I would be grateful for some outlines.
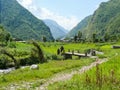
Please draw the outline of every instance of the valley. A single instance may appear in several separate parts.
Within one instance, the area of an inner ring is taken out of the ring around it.
[[[40,5],[32,0],[27,0],[25,4],[25,0],[0,0],[0,90],[120,90],[120,29],[120,0],[109,0],[101,3],[97,9],[92,13],[94,14],[89,15],[83,19],[79,22],[76,17],[72,16],[68,18],[62,16],[65,12],[61,15],[53,13],[47,9],[42,7],[37,7],[35,5]],[[58,8],[59,6],[54,7],[55,3],[54,5],[50,6],[55,8],[54,10]],[[56,11],[61,11],[64,6]],[[70,9],[71,14],[73,9]],[[35,13],[32,12],[37,12],[37,16]],[[76,21],[78,24],[75,26]],[[78,9],[81,6],[77,6]],[[71,29],[69,28],[74,27]]]

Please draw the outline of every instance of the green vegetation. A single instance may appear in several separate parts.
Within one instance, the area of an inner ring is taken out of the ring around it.
[[[4,75],[5,76],[0,75],[1,76],[0,79],[0,86],[2,86],[14,83],[19,83],[23,81],[27,81],[27,82],[36,80],[40,79],[44,79],[49,78],[55,74],[63,71],[68,70],[75,68],[81,67],[88,64],[92,62],[94,60],[87,59],[85,60],[68,60],[62,61],[64,60],[60,61],[49,61],[48,63],[40,64],[39,63],[39,68],[41,69],[37,70],[30,70],[30,68],[28,67],[24,69],[19,69],[11,72],[11,73]],[[2,79],[4,78],[5,80]]]
[[[45,60],[43,52],[40,46],[37,42],[33,41],[32,44],[34,45],[35,49],[32,49],[32,53],[31,56],[32,58],[30,59],[37,59],[38,57],[39,63],[43,63],[47,60]]]
[[[63,56],[59,55],[57,55],[57,50],[62,46],[64,46],[65,52],[70,51],[79,51],[80,53],[84,53],[89,49],[95,49],[99,51],[103,51],[105,54],[106,55],[101,55],[101,56],[99,55],[100,59],[101,58],[103,57],[107,57],[111,56],[109,54],[111,46],[107,46],[109,45],[113,45],[111,43],[102,44],[83,43],[68,43],[50,42],[43,43],[39,42],[38,44],[38,47],[36,46],[32,45],[32,43],[30,42],[23,43],[17,42],[12,41],[12,43],[11,41],[7,47],[3,47],[3,50],[7,51],[7,53],[13,56],[17,61],[19,65],[20,63],[20,66],[29,65],[39,63],[41,63],[48,60],[62,60],[64,59]],[[1,59],[1,64],[0,68],[7,68],[15,66],[14,60],[13,60],[2,52],[3,54],[0,55],[1,56],[0,61]],[[79,58],[76,56],[72,58],[75,60]],[[116,51],[114,49],[113,55]],[[5,62],[4,63],[4,58],[7,61]],[[38,48],[39,47],[40,45],[40,48]],[[40,49],[41,47],[41,51]],[[105,48],[107,49],[104,49]]]
[[[90,59],[84,58],[86,59],[82,58],[81,60],[78,60],[78,57],[73,57],[73,60],[64,60],[63,62],[63,58],[61,55],[57,55],[57,49],[61,47],[62,46],[64,46],[66,52],[68,49],[72,50],[76,50],[74,51],[80,50],[81,54],[82,52],[83,54],[86,49],[86,47],[89,48],[94,48],[95,46],[95,44],[90,44],[88,43],[84,44],[76,43],[78,44],[72,43],[68,43],[52,42],[48,42],[42,43],[44,42],[38,42],[37,46],[36,44],[33,45],[32,43],[28,42],[23,43],[19,42],[15,42],[13,41],[9,43],[9,45],[0,48],[2,48],[2,54],[0,54],[0,68],[7,68],[16,66],[16,61],[19,66],[29,65],[42,62],[39,60],[47,60],[47,62],[42,64],[38,64],[40,69],[38,70],[33,71],[28,68],[28,67],[24,69],[18,69],[8,74],[0,75],[0,86],[3,86],[14,83],[18,83],[24,81],[33,81],[37,79],[44,79],[49,78],[55,74],[60,72],[64,72],[64,71],[68,70],[68,71],[74,68],[79,68],[90,63],[94,61],[94,59]],[[43,57],[39,57],[40,54],[41,56],[41,48],[42,50],[44,55]],[[40,59],[44,57],[46,59]],[[3,51],[4,49],[5,51],[4,53]],[[13,77],[14,75],[14,79]],[[33,56],[35,57],[32,57]]]
[[[88,25],[85,31],[86,34],[88,39],[90,39],[88,40],[92,39],[92,35],[95,33],[97,35],[96,40],[97,38],[99,42],[101,40],[105,41],[103,40],[107,41],[109,40],[110,41],[115,41],[119,40],[120,36],[119,27],[120,23],[119,22],[120,18],[119,20],[120,16],[119,18],[120,12],[119,13],[120,7],[120,5],[119,7],[120,1],[118,0],[109,0],[111,1],[101,3],[100,7],[95,11],[91,19],[91,20]],[[104,38],[106,37],[107,34],[108,39]]]
[[[0,69],[4,69],[14,67],[17,69],[9,73],[4,73],[0,74],[0,88],[13,84],[20,84],[23,82],[34,82],[33,87],[38,86],[48,79],[55,76],[55,74],[60,73],[69,72],[90,64],[91,62],[95,61],[95,58],[81,58],[77,56],[73,56],[71,60],[64,60],[65,58],[56,50],[60,50],[60,46],[64,48],[63,52],[78,52],[86,55],[86,53],[92,49],[95,53],[95,49],[96,50],[103,54],[97,54],[99,59],[103,59],[107,58],[109,62],[99,65],[97,63],[96,67],[95,67],[80,75],[78,74],[74,75],[72,79],[64,82],[60,82],[53,84],[55,85],[50,85],[48,89],[53,90],[110,90],[120,90],[120,66],[119,68],[120,60],[120,49],[114,49],[110,47],[113,45],[120,44],[119,42],[115,42],[120,40],[120,0],[110,0],[106,2],[101,3],[100,7],[95,11],[93,15],[87,17],[83,20],[74,28],[72,30],[66,37],[74,37],[74,43],[70,42],[71,43],[61,42],[46,42],[52,40],[53,40],[50,30],[43,22],[35,17],[28,11],[24,8],[20,6],[16,0],[0,0]],[[12,41],[12,36],[18,39],[27,40],[35,39],[39,41],[28,41],[22,42]],[[30,66],[28,65],[36,64],[40,67],[36,70],[30,70]],[[22,66],[28,66],[24,68],[19,68]],[[41,81],[38,80],[43,80],[43,82]],[[42,42],[38,42],[41,40]],[[39,83],[35,82],[38,81]]]
[[[73,43],[50,42],[33,42],[33,45],[30,40],[30,42],[26,42],[20,43],[22,42],[16,42],[12,41],[6,46],[2,46],[1,49],[7,51],[7,53],[2,51],[2,54],[0,54],[0,68],[7,68],[15,66],[18,64],[20,64],[16,66],[23,66],[27,65],[38,64],[39,66],[39,70],[30,70],[29,66],[23,69],[18,69],[7,74],[4,74],[0,75],[0,87],[3,87],[15,83],[20,84],[23,82],[34,82],[33,87],[39,86],[42,83],[49,78],[54,77],[55,74],[60,73],[68,72],[74,69],[80,68],[83,66],[88,65],[96,59],[81,58],[79,61],[79,57],[75,56],[74,55],[73,60],[63,60],[63,58],[61,55],[57,55],[57,49],[63,46],[66,52],[69,50],[72,51],[78,51],[78,49],[80,53],[84,53],[89,49],[93,49],[104,52],[104,55],[96,55],[100,58],[106,58],[106,57],[110,59],[109,62],[99,66],[97,72],[101,72],[97,74],[99,78],[99,75],[102,75],[102,78],[100,80],[98,79],[98,82],[101,82],[102,79],[102,86],[99,86],[99,83],[97,85],[96,82],[97,82],[95,77],[97,76],[96,72],[96,68],[94,68],[84,74],[80,75],[76,75],[69,81],[64,82],[55,84],[54,86],[50,86],[49,88],[53,90],[56,89],[64,89],[64,90],[68,89],[72,90],[74,86],[75,89],[81,88],[83,90],[88,88],[96,89],[96,88],[100,89],[99,88],[105,89],[103,88],[111,88],[111,81],[112,79],[109,80],[107,82],[109,85],[109,87],[106,86],[106,82],[104,79],[105,77],[105,80],[110,78],[110,75],[114,75],[116,77],[112,80],[119,80],[119,66],[117,66],[117,64],[119,65],[119,55],[120,49],[113,49],[112,50],[111,45],[115,45],[116,43]],[[116,84],[120,81],[115,81],[115,85],[113,84],[112,86],[119,88],[115,86],[117,85],[119,86],[119,84]],[[45,80],[38,82],[40,82],[36,84],[35,81],[40,80],[41,80],[43,79]],[[87,86],[84,85],[89,85],[89,87]],[[45,59],[45,63],[43,63],[44,61]],[[81,33],[80,36],[78,37],[81,37]],[[111,70],[114,70],[114,72],[112,71]],[[116,74],[111,74],[113,73],[115,73]],[[87,81],[91,80],[90,81],[90,82]],[[120,44],[120,43],[117,43],[118,44]],[[116,54],[117,56],[114,55]],[[102,73],[101,71],[102,68]],[[46,61],[47,59],[47,63]]]
[[[33,82],[38,79],[45,79],[49,78],[55,74],[61,72],[72,70],[74,69],[72,68],[79,68],[90,63],[94,61],[94,59],[80,58],[82,59],[78,60],[78,57],[73,57],[73,60],[63,60],[63,58],[61,55],[57,55],[57,49],[61,47],[62,46],[64,46],[65,50],[66,51],[70,49],[70,51],[74,50],[75,51],[80,50],[80,53],[85,53],[86,50],[92,48],[97,50],[102,51],[106,54],[104,55],[99,56],[100,58],[109,57],[109,58],[116,53],[117,53],[120,51],[116,52],[117,51],[110,48],[112,44],[114,45],[115,43],[99,43],[95,44],[89,43],[68,43],[52,42],[48,42],[42,43],[44,42],[39,42],[37,45],[39,44],[44,54],[44,57],[47,62],[42,64],[38,64],[40,69],[39,70],[35,70],[33,71],[29,69],[29,67],[22,69],[18,69],[8,74],[2,75],[1,74],[0,81],[1,82],[0,86],[5,86],[9,84],[16,83],[21,83],[22,81],[26,82]],[[36,54],[32,51],[36,51],[39,52],[36,46],[33,46],[32,43],[26,42],[27,43],[15,42],[10,42],[11,46],[10,44],[6,49],[10,54],[14,55],[14,57],[20,65],[30,65],[34,63],[39,63],[39,61],[37,54]],[[13,62],[15,62],[10,58],[6,56],[0,55],[1,61],[1,62],[5,64],[0,64],[0,65],[4,65],[1,67],[5,68],[7,64],[7,67],[14,66]],[[32,52],[34,53],[36,57],[32,58],[31,57]],[[112,52],[110,51],[112,50]],[[36,61],[37,59],[38,61]],[[13,77],[14,75],[14,79]],[[34,49],[36,50],[33,50]]]
[[[74,28],[68,33],[67,37],[73,37],[80,31],[84,34],[82,34],[83,36],[82,37],[85,41],[98,42],[102,42],[115,41],[119,41],[120,39],[120,0],[108,0],[110,1],[101,3],[100,7],[95,11],[93,15],[89,16],[84,19]],[[94,38],[92,37],[95,36]]]
[[[107,55],[107,56],[109,60],[109,61],[100,65],[97,65],[97,66],[82,74],[81,75],[77,74],[73,76],[73,78],[67,81],[61,82],[56,83],[52,85],[50,85],[48,89],[51,90],[119,90],[120,88],[120,66],[119,68],[120,60],[120,49],[112,49],[111,46],[112,45],[106,44],[107,45],[99,44],[96,46],[100,46],[99,50],[103,50],[105,51],[105,55]]]
[[[4,29],[0,24],[0,43],[1,41],[0,45],[2,45],[0,46],[7,45],[11,38],[10,34],[5,30]]]
[[[25,40],[35,39],[38,40],[42,40],[43,35],[44,36],[48,39],[46,40],[53,40],[53,38],[49,28],[43,23],[44,22],[40,20],[35,17],[27,10],[20,5],[18,3],[16,0],[0,0],[0,24],[2,24],[7,31],[9,31],[14,38]]]
[[[88,24],[92,16],[89,16],[84,19],[79,23],[78,24],[78,25],[71,30],[70,31],[67,35],[66,37],[73,37],[78,34],[79,31],[83,31],[84,29]]]

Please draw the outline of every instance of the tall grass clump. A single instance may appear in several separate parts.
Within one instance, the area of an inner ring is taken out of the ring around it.
[[[37,42],[33,41],[32,42],[32,43],[35,48],[32,49],[31,55],[31,59],[38,59],[40,63],[42,63],[46,62],[46,60],[44,56],[43,52],[40,46]]]

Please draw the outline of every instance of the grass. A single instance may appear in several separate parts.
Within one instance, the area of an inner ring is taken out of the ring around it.
[[[67,52],[69,48],[71,51],[74,50],[80,50],[81,53],[84,53],[84,50],[92,48],[95,48],[95,44],[90,43],[92,44],[88,43],[82,43],[84,44],[80,43],[62,43],[57,42],[53,43],[40,43],[42,46],[44,52],[55,54],[57,53],[57,49],[61,47],[62,46],[64,46],[66,52]]]
[[[62,59],[62,57],[58,56],[57,55],[57,49],[61,47],[62,46],[64,46],[64,48],[66,52],[70,49],[70,51],[74,50],[75,51],[80,50],[80,53],[85,53],[85,50],[88,49],[92,48],[96,48],[96,45],[91,43],[82,43],[84,44],[80,43],[68,43],[54,42],[50,42],[42,43],[44,42],[39,42],[39,44],[41,47],[44,53],[45,57],[48,57],[46,58],[51,60],[52,58],[53,60],[56,59],[56,60],[58,59]],[[11,53],[17,58],[25,58],[30,56],[31,52],[31,51],[33,47],[30,43],[24,43],[16,42],[12,42],[16,48],[13,48],[7,47],[7,50]],[[55,55],[55,59],[54,57]]]
[[[71,43],[49,42],[44,43],[40,42],[39,43],[43,51],[45,56],[50,57],[46,59],[48,59],[48,62],[43,64],[39,64],[40,69],[39,70],[35,70],[33,71],[28,68],[30,67],[28,67],[24,69],[19,69],[12,72],[8,74],[0,75],[0,87],[2,87],[6,86],[10,84],[16,83],[27,82],[35,81],[39,79],[46,79],[51,77],[55,75],[54,74],[58,73],[72,70],[75,68],[81,68],[81,67],[89,64],[94,61],[93,59],[89,59],[85,58],[86,59],[81,58],[79,61],[77,57],[73,57],[73,60],[65,60],[63,61],[61,56],[57,56],[57,58],[56,57],[57,53],[57,49],[61,47],[62,46],[64,46],[66,52],[68,49],[78,51],[76,50],[80,50],[80,53],[85,53],[85,50],[90,49],[95,49],[104,52],[104,55],[98,55],[99,58],[104,58],[106,57],[111,60],[109,62],[102,65],[100,65],[100,70],[102,67],[102,73],[104,73],[108,79],[111,74],[108,73],[113,69],[114,70],[115,70],[116,75],[115,75],[118,80],[119,78],[119,70],[120,72],[119,63],[119,57],[112,57],[115,56],[117,54],[119,54],[120,56],[120,50],[112,49],[111,46],[112,45],[116,44],[114,43],[99,43],[95,44],[91,43]],[[54,85],[52,85],[48,88],[51,90],[85,90],[90,88],[91,89],[92,87],[92,90],[97,87],[97,86],[94,81],[96,76],[96,68],[93,68],[93,69],[89,71],[85,74],[81,75],[76,75],[69,81],[57,83]],[[29,57],[31,50],[34,47],[30,44],[26,43],[15,42],[17,43],[12,43],[15,44],[16,48],[7,47],[7,50],[11,52],[17,59],[22,58]],[[88,82],[90,77],[91,82],[89,83],[88,83],[84,80],[88,80]],[[35,87],[39,85],[39,83],[38,85],[37,83],[32,86]],[[114,69],[113,65],[116,66],[116,69]],[[59,58],[61,60],[56,60]],[[55,56],[54,57],[54,58],[51,57]],[[113,63],[114,60],[114,65]],[[54,59],[55,57],[56,59]],[[96,87],[94,87],[95,85]],[[111,58],[113,59],[110,59]],[[115,63],[116,62],[118,63]]]
[[[80,50],[81,54],[82,52],[83,54],[86,49],[95,48],[96,48],[96,45],[91,43],[82,43],[84,44],[80,43],[68,43],[54,42],[50,42],[42,43],[44,42],[39,42],[39,44],[42,48],[42,49],[45,54],[49,54],[56,55],[57,53],[57,49],[61,47],[62,46],[64,46],[66,52],[67,52],[69,48],[72,52],[72,50],[78,51],[76,50]],[[19,56],[17,55],[18,53],[20,57],[20,55],[23,56],[23,53],[26,53],[26,55],[29,55],[31,51],[31,49],[34,47],[29,43],[24,43],[16,42],[12,42],[16,48],[7,47],[7,50],[13,53],[14,54],[16,55],[14,56]]]
[[[104,51],[106,56],[108,57],[109,61],[100,65],[98,65],[94,68],[93,68],[85,73],[80,75],[78,74],[74,75],[73,78],[67,81],[55,83],[55,84],[49,86],[48,89],[51,90],[120,90],[120,49],[113,49],[112,50],[111,45],[107,44],[109,45],[106,45],[100,46],[100,50]]]
[[[81,67],[90,63],[94,61],[93,60],[87,59],[83,60],[73,60],[57,61],[49,61],[48,63],[40,64],[39,63],[39,68],[41,69],[37,70],[30,70],[29,67],[24,69],[20,69],[10,72],[12,73],[1,75],[0,78],[0,86],[9,85],[7,84],[14,83],[18,83],[22,81],[28,81],[40,79],[44,79],[48,78],[57,73],[60,72],[67,70],[69,70],[73,68]]]

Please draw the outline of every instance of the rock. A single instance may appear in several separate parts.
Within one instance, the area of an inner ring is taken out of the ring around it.
[[[104,55],[104,53],[99,51],[96,51],[96,54],[103,55]]]
[[[8,74],[12,71],[16,69],[14,68],[10,68],[6,69],[0,70],[0,74]]]
[[[38,70],[39,68],[39,66],[35,64],[34,64],[30,66],[30,70]]]

